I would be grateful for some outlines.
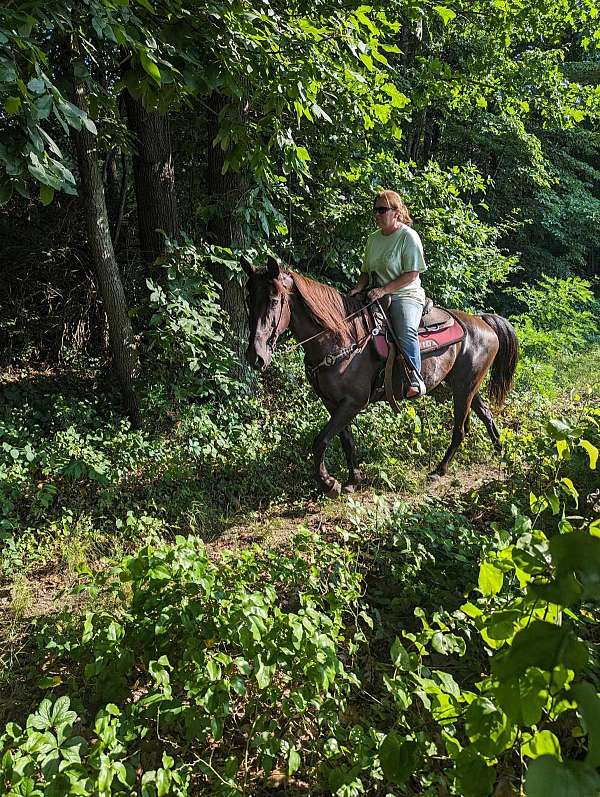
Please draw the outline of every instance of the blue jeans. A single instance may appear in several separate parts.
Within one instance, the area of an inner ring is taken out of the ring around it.
[[[415,371],[420,375],[421,369],[421,358],[417,332],[423,311],[423,305],[415,299],[403,297],[392,297],[389,313],[393,328],[403,352]]]

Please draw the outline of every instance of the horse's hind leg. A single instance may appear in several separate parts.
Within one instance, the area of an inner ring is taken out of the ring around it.
[[[501,445],[499,432],[494,422],[490,409],[481,397],[480,394],[476,394],[472,402],[472,408],[478,417],[484,424],[491,440],[496,450],[500,452],[502,448]]]
[[[328,473],[325,463],[325,452],[334,435],[342,433],[360,409],[347,402],[343,402],[331,411],[331,418],[328,423],[316,437],[313,446],[314,461],[317,480],[322,490],[330,497],[340,496],[341,491],[341,483]]]
[[[349,471],[349,480],[342,488],[344,492],[352,493],[358,487],[362,480],[362,475],[358,467],[358,463],[355,454],[355,449],[354,440],[350,425],[348,425],[338,433],[347,462]]]
[[[446,474],[450,462],[463,441],[468,427],[467,422],[471,407],[471,404],[476,391],[472,391],[466,394],[464,393],[454,393],[453,397],[454,409],[454,424],[452,437],[450,445],[447,450],[444,457],[438,466],[433,472],[429,474],[429,478],[434,479]]]

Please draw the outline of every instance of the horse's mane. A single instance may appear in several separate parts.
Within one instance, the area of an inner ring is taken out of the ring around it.
[[[347,322],[346,318],[363,307],[362,301],[353,297],[344,296],[331,286],[319,282],[296,272],[288,271],[291,277],[313,320],[316,324],[333,333],[338,341],[343,345],[348,342],[358,339],[366,330],[362,312],[358,314]]]

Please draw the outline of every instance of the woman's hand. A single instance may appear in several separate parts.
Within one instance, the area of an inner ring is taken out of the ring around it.
[[[378,287],[373,289],[367,294],[367,298],[371,301],[375,301],[381,299],[387,295],[387,291],[383,287]]]

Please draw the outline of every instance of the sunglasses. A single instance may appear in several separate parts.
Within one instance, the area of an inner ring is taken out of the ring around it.
[[[381,206],[376,206],[373,211],[377,214],[382,215],[386,213],[391,210],[395,210],[396,208],[387,207]]]

